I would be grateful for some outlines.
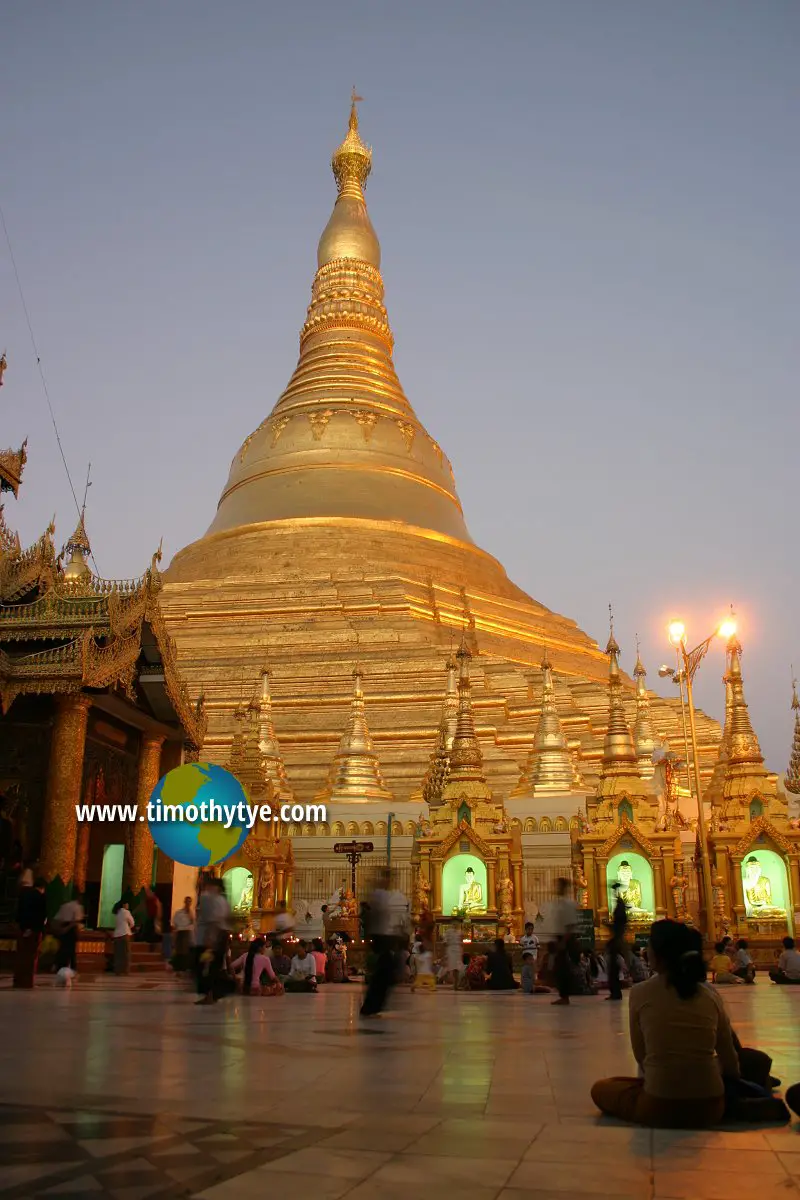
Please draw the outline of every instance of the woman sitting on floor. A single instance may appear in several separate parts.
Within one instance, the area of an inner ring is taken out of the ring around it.
[[[264,952],[265,938],[255,938],[250,944],[247,951],[231,963],[231,969],[236,977],[237,985],[241,984],[242,993],[247,996],[279,995],[283,990],[281,983],[276,977],[271,959]]]
[[[707,980],[700,933],[680,923],[662,920],[652,926],[649,958],[656,975],[631,990],[629,1009],[631,1047],[643,1073],[643,1078],[614,1078],[598,1081],[591,1089],[592,1100],[603,1113],[642,1125],[666,1128],[708,1128],[721,1122],[725,1109],[725,1087],[722,1078],[739,1079],[740,1070],[729,1021],[721,1000],[712,989],[700,986]]]

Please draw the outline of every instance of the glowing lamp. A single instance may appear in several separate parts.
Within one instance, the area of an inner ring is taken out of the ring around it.
[[[719,626],[718,635],[723,639],[728,640],[736,635],[737,629],[736,621],[732,618],[728,618]]]
[[[681,621],[675,620],[670,622],[668,629],[669,642],[675,647],[684,643],[686,634],[685,624]]]

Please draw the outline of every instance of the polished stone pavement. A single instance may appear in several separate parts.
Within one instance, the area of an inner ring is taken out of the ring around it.
[[[696,1197],[701,1200],[800,1196],[800,1121],[784,1128],[693,1134],[632,1129],[599,1118],[589,1098],[589,1085],[600,1075],[634,1072],[627,1034],[627,1007],[595,998],[577,999],[570,1008],[553,1008],[545,996],[396,993],[392,1009],[377,1021],[358,1021],[359,986],[324,986],[318,995],[229,1001],[201,1009],[175,982],[103,979],[65,991],[45,985],[28,994],[0,987],[0,1196],[17,1198],[60,1197],[142,1200],[195,1196],[216,1200],[247,1200],[286,1191],[300,1199],[387,1200],[446,1196],[456,1190],[474,1200],[585,1197]],[[800,989],[781,989],[760,980],[755,988],[726,989],[725,998],[743,1043],[766,1048],[785,1084],[800,1080]]]

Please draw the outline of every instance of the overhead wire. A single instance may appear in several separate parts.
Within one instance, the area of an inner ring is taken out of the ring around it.
[[[79,504],[62,443],[41,361],[27,304],[3,209],[0,202],[0,218],[22,306],[25,317],[41,383],[54,431],[57,444],[79,520],[83,522],[83,512]],[[96,573],[99,577],[99,572],[93,552],[90,549],[90,556]]]

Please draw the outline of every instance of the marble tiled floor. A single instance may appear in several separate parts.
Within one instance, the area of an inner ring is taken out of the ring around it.
[[[729,1196],[800,1197],[800,1122],[781,1128],[696,1134],[639,1130],[600,1120],[589,1098],[589,1084],[600,1075],[633,1072],[627,1033],[627,1001],[618,1006],[597,998],[578,999],[569,1009],[551,1007],[547,997],[396,993],[391,1011],[366,1025],[358,1020],[359,987],[324,987],[318,995],[226,1002],[206,1010],[174,984],[107,980],[62,991],[43,986],[28,994],[0,989],[0,1195],[22,1199],[44,1196],[153,1200],[191,1196],[217,1200],[247,1200],[286,1190],[300,1198],[370,1200],[444,1197],[456,1189],[474,1200],[584,1196],[726,1200]],[[800,989],[781,989],[760,981],[754,989],[730,989],[724,994],[742,1041],[772,1053],[776,1072],[787,1084],[800,1080]]]

